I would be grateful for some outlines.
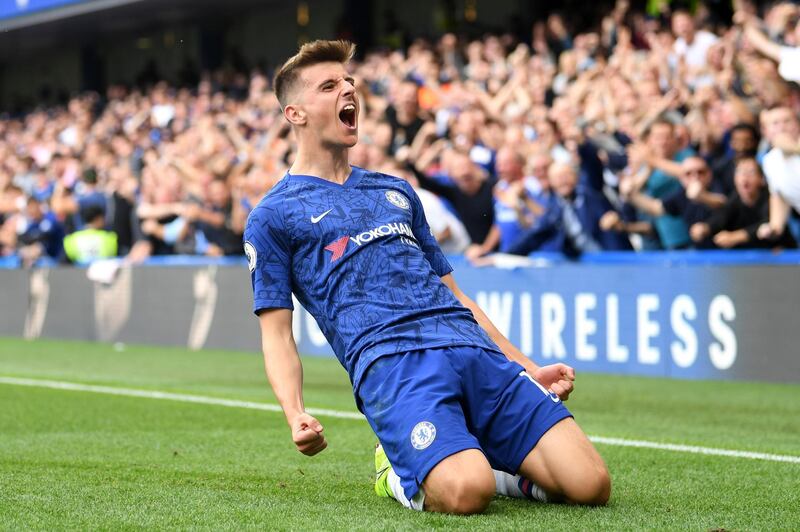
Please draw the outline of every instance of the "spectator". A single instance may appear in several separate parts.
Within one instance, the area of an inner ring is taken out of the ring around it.
[[[728,198],[725,204],[711,215],[707,221],[695,223],[689,230],[694,242],[702,242],[711,237],[715,245],[725,249],[766,248],[771,247],[794,248],[796,243],[789,233],[785,232],[774,242],[761,240],[758,236],[758,228],[769,219],[769,193],[765,184],[761,169],[755,159],[751,157],[738,159],[735,174],[735,191]]]
[[[734,177],[736,165],[738,160],[755,156],[760,139],[757,129],[753,125],[745,123],[739,123],[730,130],[729,151],[718,158],[713,164],[714,188],[726,195],[729,195],[735,191]]]
[[[82,172],[81,179],[75,184],[74,188],[69,188],[60,183],[54,187],[52,206],[54,212],[59,219],[64,221],[68,231],[74,231],[82,228],[86,222],[81,216],[82,211],[92,206],[105,210],[107,200],[98,183],[98,175],[95,168],[89,167]]]
[[[444,253],[456,255],[464,252],[471,243],[466,229],[459,219],[451,212],[447,208],[439,197],[425,189],[419,188],[419,182],[412,172],[398,166],[387,169],[389,174],[398,176],[406,180],[412,185],[422,204],[426,219],[437,242]]]
[[[85,222],[85,228],[70,234],[64,238],[64,248],[66,259],[73,263],[84,265],[99,259],[111,258],[117,255],[117,234],[104,229],[105,223],[105,211],[99,206],[88,206],[82,210],[81,217]]]
[[[497,152],[496,163],[496,173],[498,180],[494,188],[494,222],[484,242],[471,245],[466,254],[467,259],[474,260],[491,252],[496,249],[501,252],[507,252],[510,247],[521,235],[525,230],[533,225],[537,217],[543,215],[544,209],[534,198],[533,192],[528,189],[524,177],[524,160],[521,154],[512,148],[502,148]]]
[[[110,211],[106,215],[108,228],[117,235],[117,243],[118,253],[123,256],[129,253],[135,241],[138,230],[138,220],[136,216],[137,191],[138,183],[129,165],[125,164],[116,164],[109,172],[107,191],[107,204]]]
[[[561,252],[569,256],[577,256],[585,252],[597,252],[604,249],[613,250],[629,250],[630,246],[626,239],[615,232],[602,230],[598,224],[602,216],[611,209],[607,202],[588,187],[579,187],[577,171],[572,165],[556,162],[550,166],[548,173],[550,184],[553,194],[541,221],[510,246],[508,253],[526,255],[539,250]]]
[[[14,250],[25,267],[33,266],[39,259],[44,257],[57,261],[61,259],[63,252],[64,229],[52,211],[48,209],[47,204],[40,201],[33,197],[28,197],[23,211],[6,221],[2,237],[4,246]]]
[[[232,210],[231,195],[226,183],[220,179],[215,179],[209,184],[203,201],[192,202],[185,206],[182,217],[193,224],[195,245],[194,253],[209,256],[219,256],[236,254],[240,253],[242,234],[234,231],[232,227]]]
[[[636,174],[626,178],[631,180],[630,190],[642,189],[646,195],[659,201],[681,190],[680,182],[674,177],[682,172],[680,162],[694,153],[691,149],[677,150],[673,124],[664,118],[655,121],[644,134],[645,144],[632,144],[629,148],[630,169],[636,169]],[[687,225],[680,217],[665,213],[660,216],[654,217],[652,223],[659,239],[660,245],[667,249],[680,249],[688,246],[690,242]]]
[[[526,167],[525,188],[530,191],[536,201],[540,203],[543,201],[544,197],[548,195],[550,190],[550,186],[548,176],[548,169],[554,160],[546,153],[537,153],[528,158]]]
[[[677,10],[672,13],[671,21],[672,29],[675,39],[672,49],[673,57],[672,56],[673,65],[683,62],[689,70],[689,76],[693,79],[707,64],[707,58],[709,50],[719,39],[713,34],[704,30],[697,30],[695,22],[689,11]]]
[[[623,196],[638,209],[652,217],[657,218],[667,215],[681,218],[687,227],[706,221],[712,214],[713,210],[722,207],[725,203],[725,196],[708,190],[712,183],[711,172],[706,162],[700,157],[693,156],[685,159],[681,162],[680,187],[659,199],[651,197],[636,189],[633,180],[626,181]],[[714,247],[710,241],[694,239],[695,247],[702,248]]]
[[[507,35],[491,35],[463,42],[450,33],[435,41],[418,40],[402,50],[362,50],[364,61],[351,64],[363,110],[359,115],[362,142],[352,152],[352,163],[374,169],[412,166],[422,187],[438,195],[438,201],[423,193],[430,211],[445,204],[466,229],[472,242],[483,246],[497,217],[498,225],[507,224],[502,250],[521,228],[526,234],[548,224],[576,252],[583,248],[579,234],[564,238],[571,210],[580,214],[581,226],[601,248],[627,247],[626,235],[602,231],[623,228],[637,246],[676,249],[693,246],[683,216],[639,214],[619,196],[634,178],[644,195],[668,207],[671,193],[683,204],[681,162],[698,153],[712,164],[715,186],[732,194],[737,161],[750,155],[759,133],[749,126],[761,118],[763,138],[758,152],[773,196],[770,223],[762,227],[765,237],[778,238],[798,201],[794,179],[798,136],[790,131],[800,97],[794,59],[800,39],[797,7],[783,1],[768,7],[761,17],[736,13],[737,26],[706,31],[687,11],[676,11],[667,25],[621,0],[597,25],[602,31],[574,32],[557,13],[534,25],[530,48]],[[109,87],[103,96],[89,92],[73,96],[65,105],[0,119],[0,254],[17,252],[17,221],[27,218],[29,196],[68,233],[82,228],[82,209],[92,204],[105,209],[107,227],[118,235],[118,252],[133,261],[164,253],[240,254],[237,238],[250,210],[294,160],[292,136],[265,75],[256,71],[249,77],[233,70],[204,73],[192,86],[174,87],[156,79],[148,88]],[[573,195],[551,192],[546,170],[552,160],[580,170]],[[519,180],[518,158],[526,160],[525,180]],[[639,246],[641,232],[660,238]],[[533,200],[545,208],[537,218]],[[511,161],[513,179],[502,169]]]
[[[783,29],[789,29],[787,37],[791,40],[791,45],[782,45],[771,40],[767,33],[760,28],[761,22],[754,14],[741,10],[734,14],[734,22],[743,26],[745,35],[749,42],[758,52],[778,63],[778,72],[785,81],[800,82],[800,8],[794,4],[786,3],[780,3],[775,9],[779,12],[777,25]]]
[[[410,144],[425,123],[420,114],[418,95],[419,88],[416,82],[410,79],[405,79],[397,86],[394,92],[394,102],[386,108],[386,118],[391,129],[391,139],[390,154],[394,154],[398,149],[405,145]]]
[[[457,150],[447,148],[444,142],[440,141],[430,147],[428,154],[419,159],[416,167],[418,180],[421,187],[434,193],[448,201],[466,228],[472,242],[484,242],[494,222],[493,193],[492,195],[493,181],[472,161],[468,155]],[[450,183],[444,183],[427,175],[424,171],[427,163],[440,155],[445,160],[441,161],[443,172],[441,176]]]
[[[763,225],[759,232],[759,237],[777,239],[784,232],[792,210],[800,211],[800,122],[794,112],[787,107],[780,107],[770,111],[771,119],[771,141],[774,146],[764,157],[763,166],[771,194],[769,222]]]

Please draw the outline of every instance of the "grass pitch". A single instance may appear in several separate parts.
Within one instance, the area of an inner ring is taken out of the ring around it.
[[[0,384],[0,529],[108,529],[155,528],[349,530],[456,528],[485,530],[706,529],[797,529],[800,522],[800,464],[774,462],[597,444],[613,476],[613,495],[608,508],[593,508],[546,505],[498,497],[483,516],[462,517],[413,512],[372,494],[374,436],[365,421],[321,417],[330,447],[314,459],[296,453],[281,413],[172,401]],[[587,434],[800,456],[800,386],[751,383],[684,381],[582,374],[568,405]],[[123,351],[99,344],[0,339],[0,375],[172,392],[274,404],[258,355],[242,353],[127,346]],[[347,375],[333,359],[304,358],[306,406],[355,412]]]

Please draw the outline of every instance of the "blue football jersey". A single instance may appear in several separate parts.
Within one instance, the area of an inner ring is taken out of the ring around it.
[[[497,347],[439,277],[453,271],[430,231],[420,202],[412,187],[401,179],[353,167],[350,176],[342,185],[313,176],[287,174],[262,200],[249,216],[244,236],[254,295],[254,312],[272,308],[293,308],[292,295],[312,314],[356,388],[364,371],[372,361],[381,356],[444,346],[475,346],[498,351]]]

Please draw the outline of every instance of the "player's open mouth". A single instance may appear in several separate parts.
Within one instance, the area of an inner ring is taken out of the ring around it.
[[[339,113],[339,118],[344,125],[349,129],[356,129],[356,106],[353,104],[348,104],[343,107]]]

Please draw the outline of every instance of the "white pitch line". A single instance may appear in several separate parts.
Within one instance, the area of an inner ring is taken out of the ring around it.
[[[178,401],[182,402],[258,410],[273,412],[283,412],[279,405],[263,403],[175,393],[84,384],[71,382],[21,378],[0,376],[0,384],[5,384],[73,391],[97,393],[111,395]],[[310,408],[306,410],[309,414],[339,418],[361,420],[365,418],[359,413],[322,409]]]
[[[618,446],[645,448],[687,453],[750,459],[780,462],[796,463],[800,464],[800,456],[782,455],[737,450],[714,448],[677,444],[664,443],[597,436],[589,436],[590,440],[596,443]]]
[[[279,405],[176,393],[85,384],[70,382],[0,376],[0,384],[16,385],[72,391],[86,392],[120,396],[167,400],[182,402],[258,410],[273,412],[283,412]],[[596,443],[615,446],[632,447],[717,456],[800,464],[800,456],[784,455],[666,443],[597,436],[589,436],[590,440]],[[308,414],[344,419],[365,420],[361,413],[326,409],[308,408]]]

